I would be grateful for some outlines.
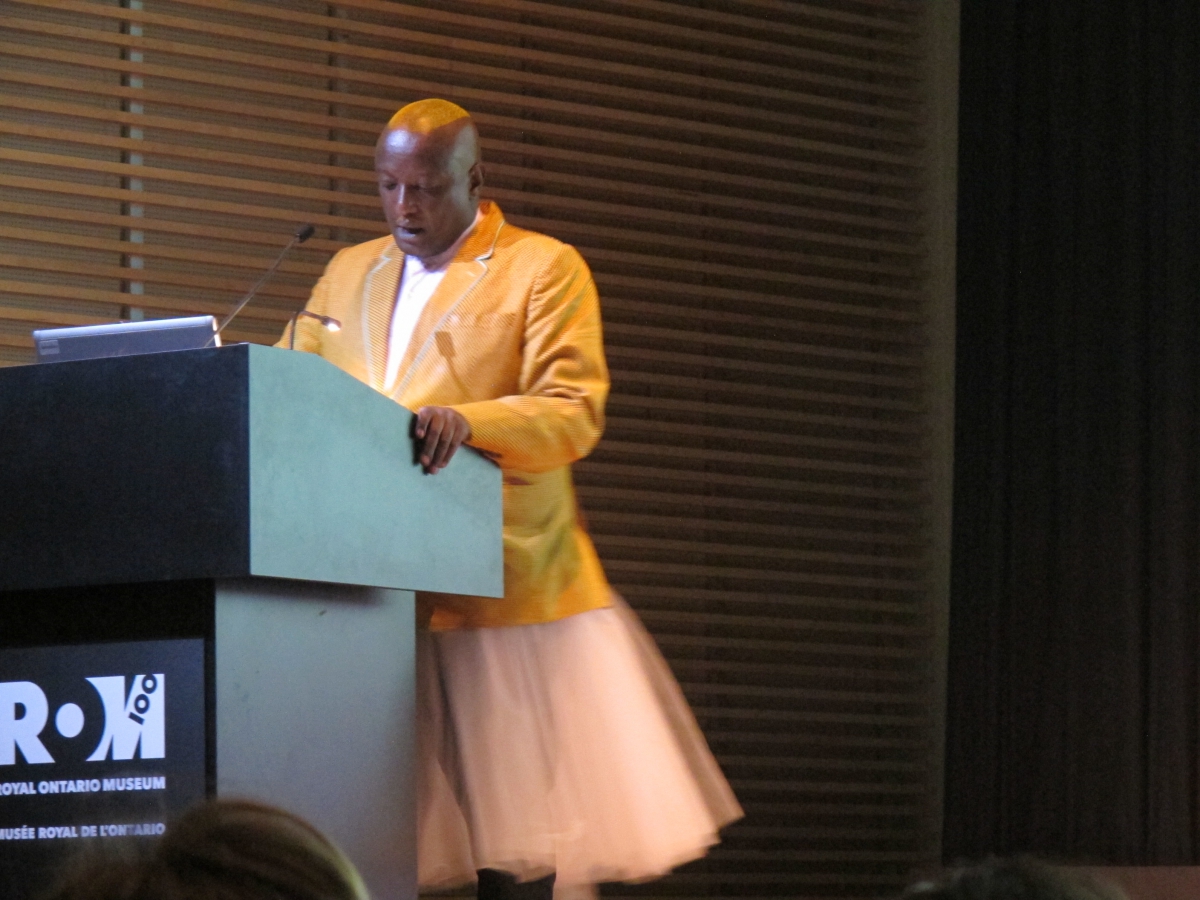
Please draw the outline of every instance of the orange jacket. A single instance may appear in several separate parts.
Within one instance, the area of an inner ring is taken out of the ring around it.
[[[598,296],[587,265],[573,248],[554,239],[507,224],[496,204],[484,201],[483,216],[455,256],[416,325],[391,397],[411,410],[427,405],[452,406],[466,418],[473,430],[469,444],[492,455],[503,471],[505,596],[503,600],[443,594],[418,596],[432,628],[486,627],[547,622],[609,604],[609,588],[592,543],[579,522],[569,465],[591,451],[602,434],[609,379],[603,351]],[[310,319],[299,319],[295,348],[318,354],[383,393],[391,317],[404,256],[389,236],[344,249],[333,257],[307,303],[309,311],[338,319],[343,327],[334,334]],[[287,332],[278,345],[287,347]]]

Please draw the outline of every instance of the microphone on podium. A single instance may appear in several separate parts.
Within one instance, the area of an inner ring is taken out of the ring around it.
[[[295,350],[295,336],[298,324],[298,320],[302,317],[313,318],[331,332],[340,331],[342,324],[339,320],[329,316],[318,314],[302,308],[296,311],[289,320],[290,331],[289,336],[289,350]]]
[[[271,265],[251,289],[222,321],[216,329],[213,340],[215,342],[220,334],[231,321],[236,317],[272,276],[285,257],[296,245],[304,242],[314,234],[315,230],[314,226],[310,224],[303,224],[294,234],[288,243],[282,250]]]

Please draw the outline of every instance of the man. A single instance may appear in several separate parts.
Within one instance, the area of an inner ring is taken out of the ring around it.
[[[301,324],[295,348],[319,354],[417,413],[419,456],[426,473],[440,472],[464,442],[489,456],[503,471],[505,595],[502,600],[438,594],[418,596],[420,614],[429,627],[418,641],[419,867],[422,886],[446,886],[478,878],[480,897],[548,897],[557,877],[559,887],[654,876],[702,853],[740,811],[653,644],[609,587],[591,541],[579,523],[569,465],[592,450],[600,436],[609,381],[603,353],[597,292],[586,264],[574,249],[554,239],[508,225],[496,204],[479,200],[484,178],[476,129],[467,112],[443,100],[425,100],[402,108],[383,131],[375,148],[378,188],[391,235],[343,250],[332,259],[306,307],[343,323],[336,334]]]

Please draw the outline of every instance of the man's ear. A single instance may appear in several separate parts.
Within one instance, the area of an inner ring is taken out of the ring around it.
[[[469,197],[473,200],[478,200],[482,188],[484,184],[484,167],[482,162],[475,162],[468,172]]]

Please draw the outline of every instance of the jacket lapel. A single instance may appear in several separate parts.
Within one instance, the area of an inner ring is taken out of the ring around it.
[[[418,320],[399,370],[401,374],[391,395],[395,398],[403,394],[420,364],[435,344],[435,336],[450,315],[488,271],[487,261],[493,254],[497,238],[504,223],[503,215],[494,203],[485,200],[481,205],[484,215],[474,230],[468,237],[447,268],[445,275],[426,305]]]
[[[384,387],[391,322],[395,303],[400,273],[403,269],[404,255],[392,242],[384,250],[364,280],[361,314],[367,373],[372,387],[381,391]]]

